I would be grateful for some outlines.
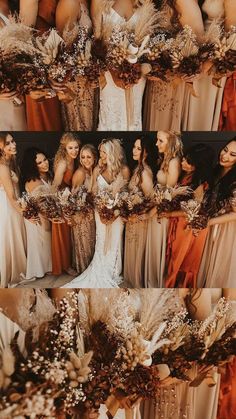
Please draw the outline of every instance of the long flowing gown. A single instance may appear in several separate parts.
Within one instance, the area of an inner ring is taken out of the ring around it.
[[[15,103],[13,99],[5,100],[0,100],[0,131],[26,131],[27,129],[25,107],[23,99],[20,104]],[[0,12],[0,20],[7,26],[10,20]]]
[[[142,101],[145,85],[145,79],[142,77],[139,82],[126,90],[119,87],[114,83],[111,73],[109,71],[105,72],[106,86],[100,89],[100,105],[98,131],[138,131],[142,130]],[[103,12],[103,21],[109,20],[110,23],[114,26],[122,26],[126,20],[122,17],[112,8],[111,8],[109,13]],[[136,9],[136,10],[128,22],[130,27],[135,26],[139,16],[140,9]]]
[[[62,116],[63,122],[64,130],[69,131],[92,131],[96,130],[97,126],[98,112],[98,102],[99,94],[98,89],[92,87],[90,83],[86,79],[82,77],[78,77],[75,82],[71,82],[67,84],[69,88],[73,91],[76,96],[73,100],[68,103],[61,103]],[[80,3],[81,11],[81,15],[80,19],[78,23],[81,27],[85,27],[92,30],[92,24],[87,7],[82,3]]]
[[[40,220],[40,224],[35,224],[25,219],[25,223],[27,239],[27,263],[25,279],[30,279],[35,277],[39,278],[43,277],[46,273],[51,272],[52,268],[52,262],[51,239],[51,229],[50,222],[41,218]],[[48,187],[47,183],[43,181],[44,184],[40,185],[34,189],[31,193],[32,196],[36,195],[41,192],[47,191]]]
[[[92,261],[86,270],[79,276],[73,279],[70,283],[66,284],[63,288],[110,288],[117,287],[122,281],[121,273],[122,271],[122,243],[124,224],[120,217],[118,217],[110,224],[103,224],[97,211],[95,211],[96,233],[96,239],[95,252]],[[119,174],[116,179],[109,185],[101,174],[97,178],[98,191],[107,190],[112,190],[113,184],[118,181],[118,178],[123,178]]]
[[[229,77],[228,77],[225,85],[221,110],[219,126],[219,130],[228,131],[236,131],[236,71]]]
[[[60,104],[58,97],[56,96],[50,99],[33,100],[29,95],[26,95],[26,104],[27,126],[29,131],[62,131],[61,111]],[[51,28],[55,26],[55,16],[58,0],[40,0],[39,3],[37,20],[36,23],[35,28],[43,33],[47,31]]]
[[[182,129],[186,131],[216,131],[218,130],[220,115],[222,100],[226,79],[224,76],[219,82],[220,86],[218,87],[212,84],[213,75],[202,75],[200,79],[193,82],[193,87],[198,97],[194,97],[190,92],[186,91],[186,97],[184,101],[185,105],[184,106],[182,124]],[[205,25],[207,29],[212,22],[217,19],[224,19],[224,0],[205,0],[202,8],[208,16],[208,18]]]
[[[84,214],[79,212],[73,217],[73,222],[75,223],[72,228],[73,249],[75,265],[76,269],[79,274],[83,272],[87,268],[91,261],[93,257],[95,249],[95,238],[96,232],[94,212],[92,208],[88,213]],[[90,178],[87,174],[83,185],[88,189],[90,185]]]
[[[4,187],[0,185],[0,263],[0,269],[1,287],[4,288],[17,283],[21,281],[20,276],[21,273],[25,273],[26,267],[26,239],[25,228],[23,218],[11,204],[5,191]],[[18,178],[15,173],[16,172],[11,171],[11,179],[17,198],[19,195]]]
[[[72,254],[71,231],[71,227],[65,222],[60,224],[52,223],[52,271],[53,275],[60,275],[63,271],[67,271],[71,266]],[[72,179],[73,173],[71,169],[67,169],[64,175],[62,187],[71,186]]]
[[[137,288],[144,287],[144,270],[145,250],[146,246],[147,234],[148,220],[142,220],[144,221],[130,222],[126,222],[125,233],[125,240],[124,263],[124,278],[132,287]],[[135,172],[131,179],[129,184],[129,188],[133,193],[140,189],[137,184],[137,175]]]

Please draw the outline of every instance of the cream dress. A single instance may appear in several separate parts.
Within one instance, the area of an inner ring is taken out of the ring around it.
[[[182,123],[182,130],[189,131],[217,131],[218,129],[224,88],[226,81],[226,77],[223,77],[219,82],[220,86],[218,87],[212,84],[213,77],[209,75],[202,75],[200,79],[193,82],[193,86],[196,93],[197,97],[192,96],[188,90],[185,95]],[[224,0],[205,0],[202,7],[203,11],[207,14],[208,18],[205,25],[206,30],[213,21],[219,19],[224,20]]]
[[[26,131],[27,129],[25,110],[25,105],[21,100],[21,104],[17,104],[13,99],[6,100],[0,99],[0,131]],[[0,12],[0,23],[4,22],[5,26],[9,24],[9,19]]]
[[[114,83],[111,73],[108,70],[105,74],[106,86],[100,89],[100,101],[99,120],[98,131],[142,131],[142,101],[145,85],[145,79],[141,78],[138,83],[126,90],[119,87]],[[116,26],[120,27],[127,21],[122,17],[111,7],[109,13],[103,11],[103,22],[107,21],[115,27]],[[137,8],[128,22],[130,27],[135,26],[138,20],[142,8]],[[129,117],[130,113],[133,115]]]
[[[5,191],[4,187],[0,184],[0,263],[0,271],[1,287],[6,288],[21,281],[20,274],[26,272],[26,233],[23,218],[11,204]],[[12,184],[14,188],[16,197],[19,196],[18,178],[15,172],[11,171],[11,176]]]

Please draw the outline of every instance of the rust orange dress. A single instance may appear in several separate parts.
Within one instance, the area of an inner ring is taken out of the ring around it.
[[[223,99],[220,118],[219,126],[219,130],[226,131],[236,131],[236,71],[235,71],[232,76],[227,79],[224,89]]]
[[[61,119],[61,113],[60,102],[57,97],[49,99],[44,99],[39,101],[31,99],[31,97],[27,95],[26,98],[26,105],[27,127],[29,131],[60,131],[63,129]],[[44,32],[55,26],[55,14],[58,0],[39,0],[38,14],[36,24],[36,29],[43,33]]]
[[[221,374],[221,378],[220,393],[218,409],[217,419],[236,419],[236,355],[233,361],[227,364],[225,368],[225,372]]]
[[[63,271],[67,271],[70,266],[71,268],[72,253],[71,228],[66,222],[60,224],[52,223],[52,275],[60,275]],[[62,187],[71,186],[72,181],[73,171],[68,168],[64,174]]]
[[[208,230],[207,228],[200,231],[197,236],[194,235],[192,229],[187,229],[187,222],[185,217],[177,217],[170,220],[168,232],[166,261],[167,259],[167,274],[165,282],[165,286],[168,288],[177,287],[196,288],[197,277],[203,252]],[[188,176],[181,182],[181,186],[189,184],[190,177]]]

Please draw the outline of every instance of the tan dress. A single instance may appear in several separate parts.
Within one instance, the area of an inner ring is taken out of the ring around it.
[[[74,257],[74,265],[78,273],[81,274],[89,265],[93,257],[95,248],[96,231],[95,224],[95,218],[93,209],[87,214],[78,213],[72,218],[75,224],[72,229],[72,234]],[[90,178],[87,174],[84,184],[88,189],[90,185]]]
[[[145,221],[129,222],[126,223],[125,232],[125,240],[124,263],[124,280],[128,282],[128,285],[134,288],[144,288],[144,268],[145,252],[147,236],[147,232],[148,220],[143,220]],[[138,182],[138,178],[136,172],[135,172],[132,177],[129,184],[129,189],[134,192],[139,190]]]
[[[76,81],[67,84],[69,88],[73,91],[76,96],[71,102],[67,103],[61,103],[62,116],[63,122],[64,130],[71,131],[92,131],[96,130],[97,126],[98,114],[98,110],[99,88],[91,88],[91,83],[87,81],[85,77],[77,77]],[[79,23],[80,26],[85,27],[91,29],[92,25],[88,10],[84,4],[80,2],[81,11],[81,15]]]
[[[5,191],[4,187],[0,185],[0,263],[0,285],[2,288],[6,288],[21,281],[20,274],[26,272],[26,233],[23,218],[19,212],[13,207],[9,200]],[[11,170],[11,179],[17,198],[19,195],[18,176]]]
[[[157,215],[155,215],[148,220],[147,232],[147,236],[145,256],[144,281],[145,287],[150,288],[160,288],[164,287],[164,275],[165,271],[166,251],[166,246],[167,242],[169,221],[168,218],[163,218],[157,219]],[[165,186],[167,181],[167,175],[160,169],[157,174],[157,183]]]
[[[204,75],[198,80],[194,81],[193,86],[198,97],[193,97],[187,89],[184,104],[182,123],[182,130],[191,131],[218,131],[221,108],[223,97],[224,88],[226,81],[226,77],[224,77],[219,81],[220,86],[218,87],[212,84],[212,76],[208,75]],[[224,0],[205,0],[202,8],[208,16],[206,23],[206,28],[216,19],[224,19]]]

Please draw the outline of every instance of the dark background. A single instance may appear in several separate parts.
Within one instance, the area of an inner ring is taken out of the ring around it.
[[[62,132],[13,132],[12,134],[17,143],[18,157],[20,163],[25,149],[34,146],[39,148],[43,151],[52,159],[58,147]],[[123,145],[125,149],[128,160],[128,163],[132,155],[131,151],[134,141],[141,135],[145,134],[149,136],[151,141],[156,142],[156,132],[88,132],[75,132],[76,136],[81,140],[82,144],[91,143],[97,146],[103,138],[119,138],[123,140]],[[182,140],[184,144],[184,148],[191,146],[193,144],[201,142],[211,145],[214,149],[216,158],[220,149],[231,139],[236,136],[236,132],[199,132],[182,132]]]

